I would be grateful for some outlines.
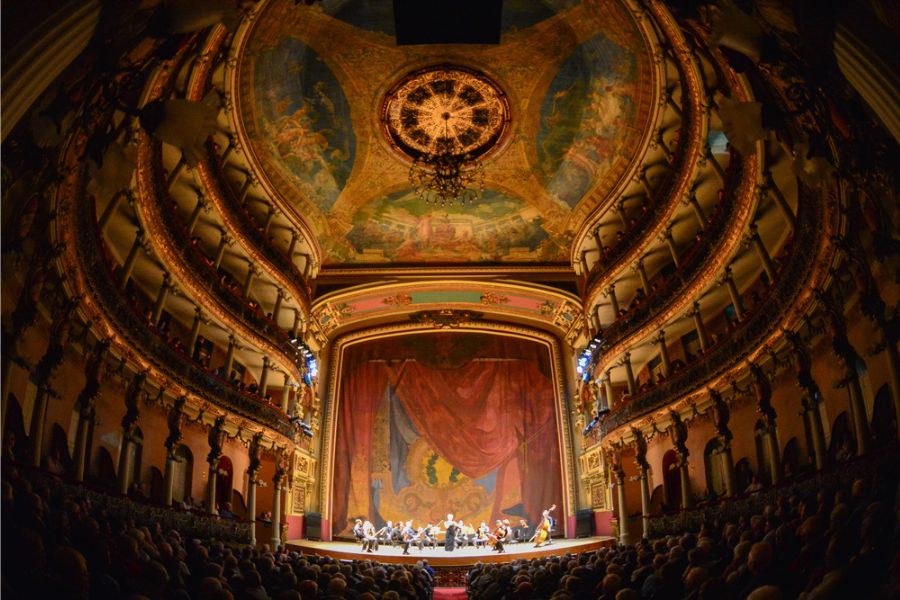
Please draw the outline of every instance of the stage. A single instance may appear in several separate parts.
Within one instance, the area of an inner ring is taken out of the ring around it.
[[[347,560],[372,560],[384,563],[400,563],[413,564],[422,559],[427,559],[429,564],[435,568],[446,567],[468,567],[478,563],[500,563],[522,558],[529,559],[542,556],[587,552],[614,545],[614,538],[607,536],[599,536],[590,538],[570,539],[556,539],[550,544],[535,549],[531,543],[505,545],[505,553],[499,554],[487,548],[476,547],[458,548],[452,552],[447,552],[440,545],[435,549],[427,548],[420,550],[416,547],[411,547],[408,555],[403,555],[402,546],[382,545],[377,552],[369,553],[361,551],[360,544],[351,542],[324,542],[302,539],[288,540],[287,545],[288,549],[301,551],[305,554],[326,556]]]

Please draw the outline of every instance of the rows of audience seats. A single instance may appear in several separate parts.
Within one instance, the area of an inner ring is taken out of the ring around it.
[[[37,478],[7,463],[2,470],[2,553],[0,557],[0,595],[4,600],[31,599],[88,600],[300,600],[352,598],[359,600],[425,600],[433,596],[433,570],[425,563],[410,566],[384,565],[369,561],[351,563],[268,548],[226,544],[215,540],[186,539],[177,530],[164,531],[158,522],[141,523],[111,515],[85,497],[69,495],[62,483],[43,476]]]
[[[849,485],[833,489],[819,489],[815,496],[780,495],[759,514],[747,514],[734,521],[720,522],[714,518],[694,532],[608,548],[593,552],[475,566],[467,575],[468,596],[477,600],[549,598],[557,599],[648,600],[782,600],[797,598],[805,600],[886,600],[900,598],[900,543],[897,466],[888,464],[875,477],[855,480]]]

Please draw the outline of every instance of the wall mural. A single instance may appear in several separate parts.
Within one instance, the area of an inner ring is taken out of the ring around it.
[[[302,6],[290,0],[272,0],[264,4],[250,29],[239,60],[238,83],[242,142],[259,177],[314,230],[322,251],[323,266],[342,265],[501,263],[567,264],[571,238],[590,209],[611,191],[636,155],[657,93],[649,51],[628,9],[618,2],[604,0],[566,1],[512,0],[504,3],[501,45],[396,46],[388,3],[357,0]],[[486,190],[479,202],[466,208],[428,209],[411,195],[408,160],[390,147],[377,113],[387,90],[410,71],[447,61],[448,52],[468,68],[481,69],[507,94],[512,117],[506,143],[485,161]]]
[[[256,64],[256,97],[265,100],[257,103],[259,125],[267,151],[276,156],[302,194],[326,210],[332,206],[349,178],[355,152],[355,137],[350,124],[350,108],[346,98],[333,73],[315,52],[300,40],[286,36],[274,47],[260,54]]]
[[[342,366],[333,491],[333,526],[335,535],[348,535],[354,517],[368,518],[379,526],[388,520],[413,519],[416,526],[439,522],[449,512],[477,527],[481,520],[490,523],[499,518],[524,518],[535,524],[542,510],[554,503],[562,505],[561,465],[549,351],[540,343],[503,336],[461,332],[417,334],[358,344],[347,350]]]
[[[537,211],[520,200],[492,190],[486,190],[477,204],[465,207],[452,206],[436,209],[426,204],[410,191],[399,192],[363,205],[353,218],[353,227],[346,236],[355,253],[344,258],[353,261],[358,253],[364,262],[412,262],[445,261],[501,262],[509,260],[559,262],[567,260],[568,250],[566,241],[550,235],[543,227],[542,217]]]
[[[636,62],[634,51],[617,44],[605,36],[598,34],[580,46],[561,67],[545,97],[541,109],[541,123],[537,138],[537,151],[540,168],[549,191],[573,207],[579,202],[623,150],[619,139],[635,111],[634,98],[637,94],[635,74]]]

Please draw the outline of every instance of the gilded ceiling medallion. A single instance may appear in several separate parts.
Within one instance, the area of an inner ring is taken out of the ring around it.
[[[509,125],[509,106],[506,95],[496,84],[483,74],[457,66],[441,65],[416,71],[405,77],[386,94],[382,107],[382,120],[386,134],[392,146],[405,155],[415,160],[424,156],[444,153],[450,147],[456,155],[478,158],[495,148]]]

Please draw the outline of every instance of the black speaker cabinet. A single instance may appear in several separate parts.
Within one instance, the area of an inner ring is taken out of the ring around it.
[[[305,515],[305,520],[306,538],[312,540],[322,540],[322,519],[320,513],[315,513],[307,512]]]
[[[593,511],[590,509],[584,509],[576,512],[576,537],[579,538],[589,537],[593,535],[593,527],[594,523],[593,516]]]

